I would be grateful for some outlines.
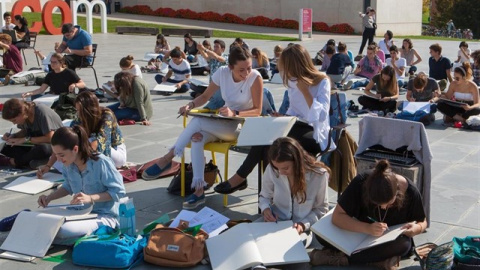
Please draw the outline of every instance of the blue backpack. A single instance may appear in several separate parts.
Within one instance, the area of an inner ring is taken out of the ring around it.
[[[127,268],[143,258],[143,249],[147,243],[147,237],[144,237],[138,240],[133,236],[123,234],[119,231],[108,226],[101,226],[94,232],[91,235],[80,238],[74,245],[72,258],[74,264],[85,266],[109,268]]]

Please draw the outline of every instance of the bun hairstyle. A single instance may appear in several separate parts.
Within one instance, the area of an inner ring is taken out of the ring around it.
[[[78,154],[84,163],[89,159],[98,160],[98,153],[91,148],[88,138],[88,136],[84,128],[78,125],[76,125],[72,127],[62,127],[56,130],[52,137],[51,142],[52,146],[60,146],[67,150],[73,150],[75,146],[78,146]]]
[[[390,164],[386,159],[377,161],[372,173],[370,173],[365,182],[363,186],[363,200],[366,206],[368,207],[373,205],[377,206],[381,204],[385,204],[391,201],[395,198],[392,207],[400,208],[403,206],[404,198],[404,193],[399,190],[398,181],[395,173],[392,172]]]
[[[237,44],[232,46],[231,46],[228,58],[228,63],[230,67],[232,67],[237,64],[237,62],[241,61],[245,61],[251,58],[251,53],[246,49]]]
[[[121,58],[120,62],[119,63],[120,67],[123,68],[130,68],[132,66],[134,58],[132,55],[128,55],[128,56]]]

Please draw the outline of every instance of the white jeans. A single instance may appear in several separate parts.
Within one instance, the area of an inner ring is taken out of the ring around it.
[[[209,142],[222,140],[222,141],[235,141],[237,138],[240,130],[240,123],[234,120],[220,120],[219,119],[204,118],[204,117],[194,117],[179,136],[172,149],[174,149],[174,155],[179,157],[183,155],[184,148],[191,142],[191,160],[193,169],[193,181],[191,187],[196,189],[202,188],[206,184],[204,180],[205,159],[204,159],[204,145]],[[192,135],[198,132],[201,133],[203,136],[202,140],[198,142],[191,142]]]
[[[126,146],[123,142],[122,144],[117,146],[117,149],[111,148],[111,159],[112,159],[114,163],[116,168],[119,168],[126,164],[127,160],[127,153]]]
[[[109,216],[99,216],[95,219],[82,220],[74,221],[68,221],[63,224],[57,234],[52,244],[61,245],[73,245],[79,238],[90,234],[99,228],[100,226],[105,225],[109,226],[113,228],[117,227],[119,223],[117,219],[113,217]]]

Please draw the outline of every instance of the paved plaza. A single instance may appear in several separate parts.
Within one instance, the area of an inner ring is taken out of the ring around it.
[[[433,157],[432,165],[431,218],[430,228],[423,234],[415,237],[415,243],[433,242],[439,244],[449,241],[455,236],[480,235],[480,133],[442,126],[441,114],[437,112],[437,121],[426,129]],[[191,100],[190,95],[186,93],[169,96],[152,95],[154,111],[151,126],[122,126],[122,131],[125,138],[128,151],[128,161],[142,163],[163,155],[173,144],[183,128],[181,119],[176,118],[178,108]],[[113,79],[113,75],[120,70],[118,63],[121,57],[132,54],[140,66],[147,64],[141,61],[145,53],[154,50],[155,36],[136,35],[99,34],[95,33],[92,40],[99,45],[95,65],[100,83]],[[183,198],[169,194],[166,190],[171,177],[152,181],[139,180],[125,185],[128,196],[135,199],[137,229],[142,229],[145,224],[167,213],[173,218],[181,209]],[[248,188],[237,192],[229,196],[229,207],[223,207],[223,197],[210,190],[206,192],[207,198],[206,205],[232,219],[257,219],[257,176],[255,171],[248,177]],[[234,31],[248,31],[269,34],[281,34],[287,36],[296,36],[296,31],[289,30],[225,24],[120,14],[114,14],[125,19],[147,20],[191,27],[196,25]],[[26,208],[33,210],[37,208],[37,199],[40,194],[32,196],[0,189],[0,217],[8,216]],[[84,267],[74,266],[71,261],[71,250],[55,249],[51,253],[55,255],[67,253],[66,260],[60,264],[37,259],[32,263],[24,263],[0,259],[0,269],[89,269]],[[356,54],[362,37],[325,34],[315,34],[312,40],[300,42],[313,55],[331,38],[346,42],[348,48]],[[20,97],[21,93],[35,89],[35,86],[13,85],[0,87],[0,102]],[[424,60],[418,65],[419,71],[428,71],[428,47],[435,41],[423,40],[414,40],[414,46]],[[271,56],[275,45],[279,44],[285,47],[288,42],[256,40],[246,40],[251,48],[258,47]],[[55,41],[60,41],[61,36],[39,36],[36,47],[44,53],[52,52]],[[456,59],[459,41],[440,41],[444,51],[443,55],[452,60]],[[265,83],[264,86],[270,90],[279,108],[285,89],[284,85]],[[245,154],[230,152],[229,175],[233,175],[244,159]],[[88,87],[96,88],[92,69],[78,70],[79,76],[85,81]],[[347,129],[358,141],[358,121],[362,118],[349,118],[347,122],[351,124]],[[401,268],[419,268],[419,264],[411,259],[401,261]],[[183,37],[167,37],[170,45],[183,47]],[[0,119],[0,134],[8,132],[13,125],[9,122]],[[357,90],[348,90],[346,95],[358,104],[357,99],[361,93]],[[32,51],[27,51],[28,70],[36,62]],[[144,78],[153,89],[155,84],[154,74],[144,74]],[[336,203],[336,192],[329,190],[329,201],[332,208]],[[134,269],[159,269],[158,267],[143,263]],[[11,181],[12,177],[1,177],[0,188]],[[473,50],[480,49],[480,43],[471,42],[469,47]],[[218,166],[223,169],[223,155],[218,155]],[[0,233],[0,244],[6,237],[8,233]],[[195,78],[207,81],[208,76],[195,76]],[[198,266],[191,269],[211,269],[207,266]],[[228,45],[234,39],[224,39]],[[333,268],[329,267],[315,267],[314,269]],[[401,40],[396,40],[396,44],[401,44]],[[195,38],[198,42],[204,38]],[[206,153],[207,161],[211,157]],[[62,200],[68,202],[68,198]]]

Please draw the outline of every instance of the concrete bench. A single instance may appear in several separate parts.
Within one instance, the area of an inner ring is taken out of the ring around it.
[[[213,30],[207,29],[196,29],[176,28],[162,28],[162,34],[166,36],[172,35],[183,36],[187,33],[189,33],[193,36],[198,36],[202,37],[209,38],[213,35]]]
[[[142,27],[124,26],[117,26],[116,28],[116,32],[119,34],[130,33],[137,34],[141,34],[158,35],[159,33],[159,29],[154,27]]]

